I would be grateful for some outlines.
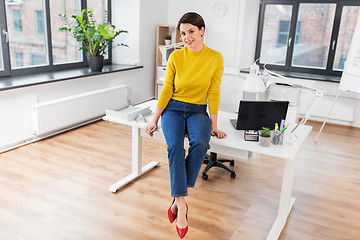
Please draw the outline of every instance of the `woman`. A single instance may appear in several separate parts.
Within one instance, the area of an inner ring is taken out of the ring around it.
[[[184,43],[185,47],[174,52],[170,55],[167,66],[164,85],[160,95],[153,119],[146,127],[146,131],[151,137],[157,128],[157,123],[161,115],[161,124],[167,145],[171,185],[171,195],[174,199],[168,211],[168,216],[171,223],[176,219],[176,228],[179,235],[182,239],[188,230],[187,215],[188,207],[185,201],[188,187],[194,187],[201,165],[208,149],[211,135],[221,139],[227,135],[217,128],[217,116],[220,99],[220,86],[223,69],[223,59],[221,54],[209,48],[203,44],[203,36],[205,29],[205,24],[203,19],[198,13],[190,12],[183,15],[179,21],[177,27],[180,32],[181,38]],[[188,154],[185,159],[184,140],[186,134],[189,140],[189,147]],[[208,102],[210,118],[206,110]]]

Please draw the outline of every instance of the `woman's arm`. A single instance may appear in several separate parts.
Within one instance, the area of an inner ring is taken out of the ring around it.
[[[174,90],[174,80],[176,71],[173,54],[175,52],[172,52],[169,57],[166,69],[164,84],[160,94],[155,112],[152,120],[146,127],[146,133],[148,134],[152,137],[157,128],[157,124],[160,117],[162,113],[166,107],[173,94]]]
[[[150,136],[152,137],[154,132],[155,132],[157,128],[157,124],[159,119],[161,115],[164,110],[164,109],[157,107],[155,111],[154,115],[150,123],[148,125],[147,123],[146,129],[146,133]]]
[[[212,136],[216,136],[217,138],[222,139],[226,137],[227,135],[223,132],[221,130],[217,129],[217,118],[218,114],[210,114],[211,124],[211,132]]]

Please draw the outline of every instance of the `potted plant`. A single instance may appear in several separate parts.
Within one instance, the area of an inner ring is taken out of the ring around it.
[[[74,15],[70,16],[74,19],[74,21],[70,21],[66,14],[59,14],[59,17],[65,25],[63,27],[59,27],[59,31],[68,33],[72,35],[81,45],[80,49],[84,50],[86,54],[89,66],[92,71],[101,71],[103,66],[104,60],[104,54],[106,53],[107,47],[110,47],[113,41],[119,34],[128,32],[124,30],[115,31],[115,26],[110,24],[106,18],[102,24],[96,23],[92,10],[83,9],[80,16],[78,15]],[[117,45],[128,46],[122,43]]]
[[[259,131],[259,145],[264,147],[268,147],[270,146],[271,138],[271,132],[270,128],[265,127],[261,127],[263,128]]]
[[[171,35],[169,34],[168,33],[165,37],[165,45],[170,45],[171,41]]]

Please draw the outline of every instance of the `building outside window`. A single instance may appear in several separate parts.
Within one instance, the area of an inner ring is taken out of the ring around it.
[[[68,63],[83,62],[83,55],[81,51],[79,51],[80,45],[73,37],[62,32],[58,31],[59,26],[62,26],[63,24],[58,16],[61,13],[65,13],[71,20],[71,15],[81,13],[81,1],[79,0],[71,1],[67,0],[63,1],[51,0],[50,3],[50,14],[52,34],[52,41],[53,51],[52,53],[54,61],[53,60],[54,65]],[[58,56],[55,61],[54,55]]]
[[[294,66],[311,68],[326,69],[326,66],[329,52],[331,36],[333,27],[336,4],[305,4],[301,4],[300,3],[297,22],[302,21],[302,31],[296,32],[295,36],[299,39],[298,43],[295,43],[293,53],[291,66]]]
[[[261,48],[260,63],[275,64],[284,66],[286,57],[287,49],[287,44],[289,36],[290,28],[290,24],[285,24],[286,22],[290,23],[292,10],[292,5],[266,5],[264,20],[262,40],[261,44]],[[279,36],[279,31],[280,33],[281,36]]]
[[[12,32],[10,27],[9,34],[9,45],[11,65],[15,69],[19,68],[16,63],[16,53],[19,52],[23,53],[23,65],[20,67],[23,68],[37,66],[39,64],[32,64],[30,52],[41,52],[43,56],[47,56],[48,46],[45,35],[37,35],[37,24],[36,20],[34,16],[35,9],[42,12],[44,8],[43,0],[24,0],[18,5],[7,5],[5,9],[7,13],[8,12],[16,12],[20,14],[19,10],[13,9],[21,7],[21,15],[17,16],[16,19],[26,19],[25,24],[22,28],[22,33],[21,37],[12,37],[16,32],[17,27],[16,26],[17,21],[14,21],[14,32]],[[48,59],[41,63],[43,66],[49,64]],[[9,23],[9,15],[7,15],[8,21]]]
[[[290,21],[281,21],[280,19],[279,23],[278,38],[277,43],[277,47],[285,46],[287,43],[288,38],[288,34],[290,27]],[[301,21],[298,21],[296,29],[297,34],[295,36],[295,43],[298,43],[300,33],[299,35],[299,33],[301,30]]]
[[[46,61],[46,56],[41,53],[30,53],[30,61],[31,65],[35,66],[37,65],[41,65],[45,63]]]
[[[40,35],[44,34],[44,20],[43,11],[39,10],[37,10],[35,11],[36,17],[36,28],[37,26],[36,30],[38,35]]]
[[[357,18],[360,14],[360,6],[344,6],[342,10],[341,19],[339,30],[339,35],[338,42],[336,48],[335,57],[333,67],[333,69],[339,70],[343,70],[347,55],[350,48],[350,46],[353,34],[354,33],[357,20]]]
[[[360,13],[359,8],[360,2],[348,0],[341,1],[313,1],[263,0],[261,5],[258,37],[256,51],[256,59],[260,57],[259,64],[265,64],[268,69],[278,70],[290,72],[296,72],[326,75],[340,76],[344,66],[357,20]]]
[[[14,32],[22,32],[22,28],[21,11],[18,9],[14,9],[13,11],[12,9],[13,20]]]
[[[15,53],[16,63],[16,67],[22,67],[23,65],[23,54],[21,53]]]
[[[280,20],[279,23],[278,37],[277,42],[277,47],[281,47],[286,45],[287,43],[288,36],[288,32],[290,28],[290,21],[288,21]]]

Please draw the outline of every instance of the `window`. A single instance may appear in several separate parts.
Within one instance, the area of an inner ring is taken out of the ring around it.
[[[338,43],[336,48],[333,69],[339,70],[343,70],[344,69],[344,65],[350,46],[352,38],[353,33],[355,29],[357,18],[360,14],[360,7],[358,6],[344,6],[342,10],[340,26],[338,38]]]
[[[58,31],[58,27],[64,25],[58,17],[59,13],[64,13],[69,17],[74,14],[81,14],[81,0],[73,1],[73,3],[68,5],[64,5],[62,1],[55,0],[51,0],[50,3],[51,27],[51,29],[56,29],[57,31],[53,31],[52,35],[53,61],[54,65],[57,65],[67,63],[74,63],[83,61],[83,55],[81,51],[79,51],[80,45],[73,37],[62,32]],[[54,59],[55,54],[58,58]]]
[[[86,63],[83,51],[79,50],[80,44],[71,36],[59,31],[59,27],[64,25],[57,15],[64,13],[71,19],[72,14],[80,14],[82,9],[93,9],[98,20],[106,18],[105,10],[110,11],[111,0],[10,0],[0,1],[0,76],[4,76],[13,75],[13,76],[39,72],[45,72],[73,68],[84,67]],[[106,62],[111,63],[111,51],[109,51]]]
[[[288,34],[290,27],[290,21],[281,21],[280,19],[279,24],[279,28],[277,44],[278,48],[280,46],[285,46],[287,43],[288,38]],[[301,21],[298,21],[297,23],[295,39],[295,43],[298,43],[301,29]]]
[[[281,47],[286,45],[287,44],[288,34],[290,26],[290,21],[286,21],[280,20],[279,23],[279,27],[277,43],[277,47]]]
[[[256,59],[260,58],[260,65],[266,64],[267,69],[325,75],[340,76],[342,72],[353,34],[354,29],[360,12],[360,2],[353,0],[320,0],[316,1],[300,0],[295,1],[285,0],[263,0],[261,4],[259,27],[256,50]]]
[[[23,54],[21,53],[15,53],[16,63],[16,67],[22,67],[23,65]]]
[[[45,35],[38,35],[37,33],[36,24],[34,16],[34,9],[42,9],[41,12],[44,10],[43,0],[35,0],[29,1],[23,1],[22,5],[12,5],[8,4],[5,8],[6,12],[13,12],[14,24],[14,30],[9,29],[9,46],[11,65],[14,70],[19,68],[16,63],[16,53],[19,52],[23,53],[23,65],[21,68],[27,67],[31,67],[41,65],[39,64],[33,64],[30,54],[30,52],[41,52],[42,55],[46,56],[48,51],[48,47]],[[21,18],[23,17],[27,19],[26,24],[26,28],[23,29],[21,23]],[[49,64],[47,57],[42,63],[43,67],[44,66]],[[9,14],[7,15],[8,21],[6,21],[11,23]],[[13,8],[18,8],[21,6],[22,11]],[[22,33],[21,36],[18,36],[20,29]],[[32,16],[30,17],[24,17],[26,16]]]
[[[36,10],[36,24],[37,28],[36,28],[38,36],[39,35],[45,34],[44,33],[44,22],[43,11],[39,10]]]
[[[30,53],[30,61],[31,65],[35,66],[38,65],[42,65],[46,62],[46,58],[44,54],[40,53]]]
[[[12,9],[13,21],[14,32],[22,32],[22,26],[21,13],[19,9],[14,9],[13,11]]]
[[[297,31],[294,37],[300,40],[294,43],[293,47],[292,66],[325,69],[327,62],[330,45],[331,34],[333,27],[333,21],[335,13],[336,4],[309,4],[300,4],[299,9],[297,22],[302,21],[303,25],[302,31]]]
[[[287,49],[287,41],[289,34],[290,29],[290,25],[285,23],[290,23],[292,8],[292,6],[286,5],[267,5],[266,8],[264,24],[263,29],[264,32],[262,40],[261,49],[263,49],[260,57],[261,61],[270,64],[276,64],[284,66],[286,57]]]

